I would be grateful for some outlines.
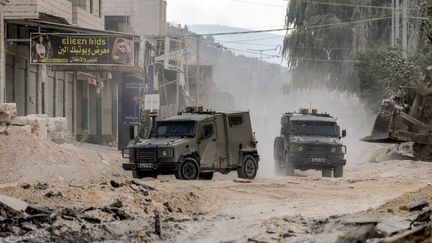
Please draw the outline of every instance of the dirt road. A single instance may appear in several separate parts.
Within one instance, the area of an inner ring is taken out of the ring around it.
[[[151,179],[132,181],[125,175],[119,175],[115,177],[90,181],[48,182],[48,187],[42,189],[35,186],[4,186],[0,188],[0,194],[11,196],[33,204],[53,208],[93,208],[90,214],[101,219],[103,225],[108,225],[112,234],[102,239],[137,241],[194,242],[334,242],[336,238],[344,232],[344,227],[330,227],[330,220],[365,211],[374,209],[408,192],[414,192],[431,184],[432,163],[405,161],[388,161],[379,163],[366,163],[346,168],[345,177],[341,179],[324,178],[314,175],[300,175],[289,178],[263,178],[251,181],[236,182],[228,176],[218,176],[212,181],[178,181],[171,177],[161,177],[157,180]],[[106,215],[107,210],[97,211],[96,209],[105,207],[116,200],[122,201],[122,208],[132,218],[121,221]],[[159,212],[162,217],[163,240],[154,235],[154,212]],[[73,231],[80,231],[84,221],[63,221],[54,223]],[[56,195],[59,191],[62,196],[46,196],[51,191]],[[112,179],[121,185],[113,187]],[[38,233],[42,238],[46,236],[47,233]],[[11,237],[11,241],[24,238]],[[97,227],[89,224],[87,228]],[[102,240],[99,237],[91,240]]]

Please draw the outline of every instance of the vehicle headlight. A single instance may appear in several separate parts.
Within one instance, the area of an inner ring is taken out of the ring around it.
[[[331,153],[336,153],[337,152],[337,148],[333,147],[332,149],[331,147]]]
[[[158,157],[161,158],[172,158],[174,156],[174,152],[172,148],[159,148],[158,151]]]
[[[303,152],[304,151],[304,147],[303,146],[299,146],[298,149],[299,152]]]

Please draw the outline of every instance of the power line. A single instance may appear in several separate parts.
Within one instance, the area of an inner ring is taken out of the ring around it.
[[[336,6],[355,7],[363,8],[382,9],[390,10],[395,9],[392,7],[379,6],[371,5],[352,4],[350,3],[337,3],[327,2],[323,2],[308,0],[299,0],[303,3],[310,3],[323,5]],[[258,2],[242,0],[235,0],[233,1],[253,4],[267,6],[287,7],[285,5],[271,4],[262,2]],[[419,11],[418,7],[416,8],[409,8],[407,9],[412,10]],[[283,1],[286,2],[288,1]]]
[[[210,33],[204,34],[195,34],[185,35],[182,37],[187,37],[206,36],[215,36],[228,35],[249,34],[258,33],[269,32],[273,32],[291,30],[295,30],[298,28],[294,28],[290,27],[288,28],[284,28],[260,30],[243,31],[229,32]],[[390,19],[392,17],[380,17],[376,18],[373,18],[360,20],[344,22],[329,24],[314,25],[308,26],[303,26],[307,29],[309,29],[327,27],[342,26],[347,25],[365,22],[370,22],[374,21]]]
[[[355,63],[360,61],[357,60],[344,60],[328,59],[321,59],[313,58],[309,58],[291,57],[297,60],[306,60],[311,61],[328,62],[336,62],[351,63]]]
[[[380,9],[384,9],[391,10],[395,8],[393,7],[376,6],[372,5],[363,5],[355,4],[341,3],[323,2],[307,0],[300,0],[301,2],[306,3],[311,3],[323,5],[341,6],[354,7],[371,8]],[[417,8],[408,8],[406,9],[413,10],[420,10]]]
[[[273,7],[286,7],[286,5],[273,4],[269,3],[257,2],[242,0],[234,0],[232,1],[238,2],[250,4],[259,5]]]

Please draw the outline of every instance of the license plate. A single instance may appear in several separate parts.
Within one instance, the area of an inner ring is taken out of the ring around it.
[[[137,164],[137,168],[140,169],[153,169],[154,165],[155,164],[149,163],[139,163],[141,164]]]
[[[323,163],[327,162],[326,161],[326,159],[324,158],[311,158],[306,161],[310,162]]]

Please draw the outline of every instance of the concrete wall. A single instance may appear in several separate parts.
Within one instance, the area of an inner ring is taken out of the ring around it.
[[[105,16],[130,16],[131,27],[136,31],[134,32],[140,35],[157,36],[165,35],[166,21],[166,0],[125,0],[121,1],[115,0],[104,0],[104,4],[103,11]]]
[[[61,17],[65,19],[70,23],[72,23],[72,3],[67,0],[13,0],[8,4],[4,7],[3,11],[5,19],[39,19],[39,13],[44,13],[55,16]]]
[[[99,17],[79,7],[75,6],[74,6],[72,11],[73,15],[73,24],[75,24],[81,27],[83,27],[95,29],[99,29],[103,30],[104,28],[104,19]]]

